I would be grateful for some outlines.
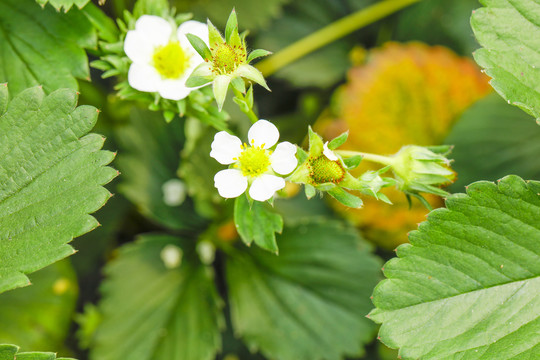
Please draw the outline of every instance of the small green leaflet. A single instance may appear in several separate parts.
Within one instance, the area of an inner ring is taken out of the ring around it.
[[[380,277],[380,260],[371,254],[368,247],[354,230],[338,222],[332,222],[321,219],[314,219],[285,226],[283,234],[277,237],[281,248],[279,256],[255,247],[236,252],[227,258],[226,270],[233,331],[242,338],[251,351],[260,351],[267,359],[282,360],[339,360],[348,355],[355,358],[363,353],[363,345],[373,339],[375,327],[365,316],[371,307],[369,295]]]
[[[8,82],[10,86],[10,93],[15,94],[31,86],[42,85],[45,92],[49,93],[59,88],[67,88],[78,89],[77,78],[89,80],[90,76],[87,57],[84,48],[97,48],[96,32],[91,23],[83,13],[77,9],[73,9],[66,14],[60,13],[48,5],[43,9],[33,0],[1,0],[0,5],[0,82]]]
[[[117,259],[106,266],[107,278],[101,289],[103,296],[99,308],[103,316],[103,322],[97,328],[91,348],[90,359],[97,360],[213,360],[221,347],[220,331],[224,324],[221,311],[221,302],[213,281],[212,269],[201,264],[195,252],[194,242],[166,235],[146,235],[140,237],[136,242],[122,247]]]
[[[473,12],[471,23],[473,30],[478,41],[483,47],[474,54],[475,59],[479,65],[485,69],[486,74],[492,77],[491,85],[507,102],[517,106],[537,118],[537,122],[540,124],[540,73],[540,3],[535,0],[480,0],[484,7]]]
[[[409,237],[411,244],[400,245],[397,250],[398,257],[391,260],[383,267],[387,279],[381,282],[374,291],[373,300],[376,307],[370,314],[371,319],[382,324],[379,334],[381,341],[392,348],[399,348],[402,359],[532,359],[540,353],[540,219],[540,182],[530,181],[526,182],[516,176],[507,176],[496,184],[484,181],[471,184],[465,194],[453,194],[446,201],[447,208],[433,210],[424,222]]]
[[[14,345],[0,344],[0,360],[76,360],[71,358],[57,358],[55,353],[47,352],[18,352],[19,348],[18,346]]]
[[[90,0],[36,0],[37,3],[43,7],[48,3],[52,5],[55,9],[59,11],[63,8],[64,12],[68,12],[72,7],[74,5],[78,7],[80,9],[84,7]]]
[[[26,275],[74,253],[74,249],[67,244],[74,238],[92,230],[99,224],[90,214],[104,205],[111,195],[103,186],[117,176],[117,171],[107,166],[114,157],[113,153],[101,150],[105,138],[95,134],[85,135],[93,128],[99,112],[92,106],[77,106],[77,93],[70,89],[59,89],[46,97],[41,87],[27,89],[8,102],[8,90],[5,84],[0,86],[0,255],[2,261],[0,268],[0,292],[30,284]]]
[[[246,245],[250,246],[253,241],[262,248],[277,254],[278,250],[275,233],[281,233],[283,226],[283,220],[281,216],[273,211],[267,203],[256,201],[249,202],[246,195],[241,195],[235,200],[234,213],[234,219],[237,230],[242,240]]]

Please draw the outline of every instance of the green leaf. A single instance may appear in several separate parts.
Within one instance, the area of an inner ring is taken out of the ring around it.
[[[186,34],[186,36],[193,47],[199,54],[203,59],[211,59],[212,57],[210,50],[204,41],[197,36],[193,34]]]
[[[57,351],[64,348],[64,342],[68,334],[76,303],[78,290],[77,281],[73,268],[68,260],[63,260],[34,273],[29,277],[34,285],[28,287],[0,294],[0,343],[16,343],[24,349],[32,349],[42,351]]]
[[[193,212],[192,203],[188,199],[180,205],[167,205],[163,186],[168,181],[179,178],[176,173],[180,162],[180,152],[183,145],[182,126],[179,120],[166,124],[159,113],[139,110],[133,110],[130,117],[131,123],[117,129],[117,136],[120,144],[121,154],[118,159],[118,166],[123,175],[123,182],[119,185],[119,189],[130,201],[134,203],[142,214],[153,221],[173,229],[193,228],[201,225],[201,219]]]
[[[72,9],[68,14],[61,14],[48,5],[43,9],[33,0],[5,0],[0,2],[0,82],[8,82],[10,86],[10,91],[15,94],[31,86],[42,85],[46,93],[65,87],[78,89],[76,78],[90,80],[88,62],[84,48],[97,48],[97,37],[91,23],[82,12],[77,9]]]
[[[481,0],[485,7],[476,10],[471,17],[471,24],[477,40],[483,47],[474,54],[475,59],[478,63],[492,79],[491,84],[496,91],[508,102],[521,108],[528,113],[536,117],[540,124],[540,92],[537,87],[540,82],[540,57],[538,40],[540,36],[540,3],[534,0]]]
[[[76,360],[71,358],[57,358],[55,353],[49,352],[18,352],[19,348],[18,346],[14,345],[0,344],[0,360]]]
[[[371,306],[369,295],[379,277],[379,261],[369,251],[365,243],[360,239],[355,231],[336,222],[318,221],[298,223],[294,226],[286,226],[279,240],[281,255],[277,256],[254,247],[238,253],[227,261],[226,270],[232,316],[232,323],[236,334],[242,337],[252,351],[258,350],[268,358],[279,360],[298,360],[341,359],[346,355],[354,357],[362,353],[364,344],[373,338],[375,328],[365,316]]]
[[[133,360],[209,360],[214,359],[221,346],[220,329],[224,326],[221,311],[221,302],[213,281],[212,269],[200,264],[194,250],[194,242],[163,235],[148,235],[140,237],[135,243],[122,247],[118,258],[106,267],[107,280],[103,283],[102,290],[103,297],[99,307],[103,316],[103,321],[97,329],[89,359],[110,360],[126,359]],[[180,255],[181,261],[171,261],[171,252]]]
[[[80,9],[84,7],[89,1],[90,0],[36,0],[36,1],[39,5],[43,7],[48,3],[54,7],[57,11],[60,11],[63,7],[64,11],[64,12],[68,12],[71,8],[74,4],[75,5]]]
[[[264,249],[277,254],[278,250],[275,233],[281,233],[283,229],[283,220],[281,216],[273,211],[268,204],[257,201],[253,201],[251,205],[246,196],[242,195],[235,199],[234,213],[234,217],[236,228],[242,240],[246,245],[250,246],[253,241],[259,246]]]
[[[0,292],[29,284],[26,275],[74,253],[74,249],[67,244],[74,238],[92,230],[100,224],[89,214],[102,207],[112,194],[102,187],[117,175],[117,171],[106,166],[114,157],[113,153],[100,150],[104,141],[103,137],[93,134],[85,136],[93,127],[99,112],[92,106],[76,106],[77,98],[75,91],[64,88],[46,96],[40,87],[34,87],[21,93],[11,100],[6,111],[0,118],[0,219],[0,255],[2,259],[0,270]],[[4,103],[7,96],[7,88],[4,84],[0,89],[0,103]]]
[[[463,114],[446,139],[445,143],[455,145],[452,154],[453,161],[452,167],[458,174],[457,182],[449,188],[455,191],[463,191],[465,185],[480,180],[487,180],[494,181],[508,174],[514,174],[523,178],[534,179],[540,179],[540,168],[538,164],[538,154],[540,154],[540,130],[527,114],[515,107],[508,105],[498,94],[492,94],[474,105]]]
[[[540,248],[537,243],[540,238],[540,182],[524,181],[516,176],[507,176],[498,183],[478,182],[469,186],[466,194],[451,195],[446,201],[447,207],[430,212],[428,220],[409,236],[410,244],[401,245],[397,250],[398,257],[389,261],[383,269],[387,279],[381,282],[373,292],[375,308],[370,315],[373,320],[383,324],[379,333],[381,341],[392,348],[399,348],[402,359],[484,358],[489,359],[529,359],[534,357],[539,348],[538,327],[540,323]]]

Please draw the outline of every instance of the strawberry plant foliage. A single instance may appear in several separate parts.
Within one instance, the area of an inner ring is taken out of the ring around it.
[[[360,355],[363,351],[363,346],[373,335],[374,327],[365,316],[370,307],[369,293],[378,279],[379,262],[368,250],[366,245],[353,230],[335,222],[311,221],[290,226],[285,226],[283,234],[278,236],[279,256],[254,246],[247,251],[237,253],[228,260],[226,270],[234,332],[241,337],[252,351],[257,350],[269,358],[280,360],[297,360],[342,359],[344,355]]]
[[[15,345],[0,344],[0,360],[76,360],[71,358],[58,358],[55,353],[49,352],[19,352],[19,347]]]
[[[2,257],[0,267],[0,292],[30,284],[26,275],[74,253],[74,249],[67,244],[72,238],[86,233],[98,225],[96,219],[88,215],[101,207],[111,195],[103,186],[117,175],[116,171],[106,166],[114,157],[113,153],[100,150],[104,141],[103,137],[93,134],[86,135],[96,123],[98,111],[89,105],[76,107],[77,94],[71,89],[58,90],[47,96],[40,87],[30,88],[8,101],[8,90],[5,84],[0,87],[0,250]]]
[[[454,194],[445,201],[447,208],[433,211],[419,229],[410,234],[410,244],[401,245],[397,250],[398,257],[385,264],[384,273],[388,279],[381,282],[374,291],[373,300],[376,307],[370,314],[371,318],[382,325],[379,335],[382,342],[393,348],[400,348],[400,356],[405,359],[478,358],[493,359],[531,359],[540,352],[538,331],[540,324],[540,207],[540,182],[531,181],[527,182],[516,176],[507,176],[498,183],[478,182],[469,186],[466,194]]]
[[[95,48],[97,44],[97,38],[94,30],[89,20],[78,9],[73,9],[66,14],[60,14],[50,6],[41,7],[33,0],[2,0],[0,4],[0,65],[0,82],[8,82],[10,86],[10,91],[14,94],[34,85],[43,85],[45,92],[49,93],[57,89],[66,87],[77,89],[78,85],[76,79],[89,79],[89,70],[87,57],[83,48]],[[52,3],[67,2],[57,0]]]
[[[210,270],[199,262],[194,252],[193,242],[166,235],[146,235],[140,237],[136,243],[125,246],[121,249],[118,259],[107,266],[106,271],[108,278],[102,288],[104,298],[99,307],[104,319],[98,328],[95,335],[90,358],[98,360],[119,359],[142,360],[192,360],[212,360],[221,346],[220,330],[223,322],[220,310],[221,302],[215,288]],[[167,253],[172,251],[178,261],[169,261]]]
[[[538,52],[540,35],[540,3],[535,0],[480,0],[485,7],[476,10],[471,17],[471,25],[478,41],[483,47],[474,54],[475,59],[478,63],[492,79],[491,84],[498,93],[508,102],[521,108],[528,113],[536,117],[540,124],[540,93],[538,87],[540,80],[540,53]]]

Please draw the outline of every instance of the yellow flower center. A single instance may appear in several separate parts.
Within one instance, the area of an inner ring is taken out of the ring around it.
[[[239,167],[243,175],[247,177],[257,177],[267,172],[270,165],[270,156],[271,152],[266,150],[263,148],[264,144],[259,147],[254,146],[249,148],[245,143],[242,148],[244,149],[238,158],[238,163],[237,167]]]
[[[329,183],[333,183],[337,184],[342,181],[345,175],[345,171],[343,167],[339,161],[335,161],[328,159],[325,155],[318,156],[320,157],[310,159],[308,162],[310,170],[310,174],[312,182],[316,185],[320,184]]]
[[[246,51],[244,47],[240,46],[232,46],[226,43],[218,45],[215,49],[212,49],[212,59],[213,69],[214,73],[219,74],[229,74],[233,72],[238,66],[246,61]]]
[[[168,79],[176,79],[185,72],[186,69],[189,65],[189,57],[183,50],[178,41],[170,41],[167,45],[157,47],[153,55],[153,65],[162,77]]]

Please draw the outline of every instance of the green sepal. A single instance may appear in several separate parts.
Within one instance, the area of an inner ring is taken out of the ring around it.
[[[316,185],[316,189],[320,191],[325,192],[329,191],[337,187],[337,185],[333,183],[322,183],[324,184],[320,184]]]
[[[363,158],[361,155],[356,155],[351,157],[343,159],[343,163],[347,169],[348,170],[352,170],[359,166]]]
[[[197,36],[193,34],[186,34],[186,36],[193,47],[203,59],[208,60],[212,59],[212,55],[210,50],[204,41]]]
[[[314,157],[318,157],[319,156],[323,153],[324,149],[324,145],[321,136],[316,133],[312,130],[311,126],[308,127],[309,145],[309,154]]]
[[[213,91],[219,110],[221,111],[224,103],[229,85],[231,78],[227,75],[219,75],[214,79],[213,84]]]
[[[212,67],[209,63],[205,62],[198,65],[189,77],[186,82],[186,86],[191,87],[197,87],[208,84],[212,81],[214,77],[212,73]]]
[[[209,40],[210,48],[215,50],[219,45],[223,44],[224,40],[220,33],[217,29],[211,22],[208,18],[207,23],[209,35]]]
[[[238,26],[236,13],[234,8],[233,8],[230,14],[226,24],[225,33],[225,38],[227,43],[229,43],[231,36],[236,29],[237,34],[238,32]]]
[[[233,100],[239,107],[242,112],[246,113],[250,110],[247,104],[243,99],[236,97],[234,97]]]
[[[242,48],[246,49],[245,48],[245,42],[240,36],[238,32],[238,28],[237,28],[232,31],[227,42],[230,46],[234,46]]]
[[[172,111],[166,110],[163,112],[163,116],[166,122],[166,123],[170,123],[174,118],[176,114]]]
[[[289,181],[296,183],[300,183],[305,184],[310,183],[311,176],[310,175],[310,170],[308,165],[307,162],[299,162],[301,165],[297,167],[295,171],[289,176]],[[297,156],[302,155],[297,152]]]
[[[346,131],[340,135],[329,142],[328,147],[330,150],[334,150],[339,147],[345,143],[348,137],[349,131]]]
[[[249,108],[253,108],[253,102],[254,104],[253,95],[253,87],[251,84],[248,89],[245,96],[247,103],[249,107]]]
[[[304,189],[305,187],[305,192],[307,199],[311,199],[312,197],[316,195],[316,191],[315,187],[309,184],[305,184]]]
[[[271,91],[267,85],[265,80],[264,77],[261,72],[254,67],[249,65],[244,64],[240,65],[239,65],[235,72],[238,76],[240,76],[257,83],[262,86],[269,91]]]
[[[301,148],[302,147],[297,146],[296,156],[299,164],[303,164],[307,159],[309,155],[308,154],[306,151]]]
[[[183,100],[177,101],[177,109],[180,117],[182,117],[185,115],[186,111],[187,103],[185,99],[181,99]]]
[[[233,87],[234,88],[242,93],[246,93],[246,89],[244,80],[242,78],[238,77],[231,79],[231,84]]]
[[[267,56],[271,54],[272,54],[272,52],[262,49],[255,49],[257,50],[253,50],[248,56],[247,61],[249,63],[253,60],[257,58]]]
[[[347,192],[340,187],[336,187],[332,189],[327,191],[330,195],[344,205],[353,208],[361,208],[363,205],[363,201],[359,198]]]
[[[281,216],[273,211],[269,205],[265,202],[253,201],[250,207],[248,195],[242,195],[235,199],[234,212],[234,219],[236,228],[240,237],[245,244],[249,246],[253,242],[263,249],[278,254],[278,248],[275,233],[281,233],[283,229],[283,220]]]

